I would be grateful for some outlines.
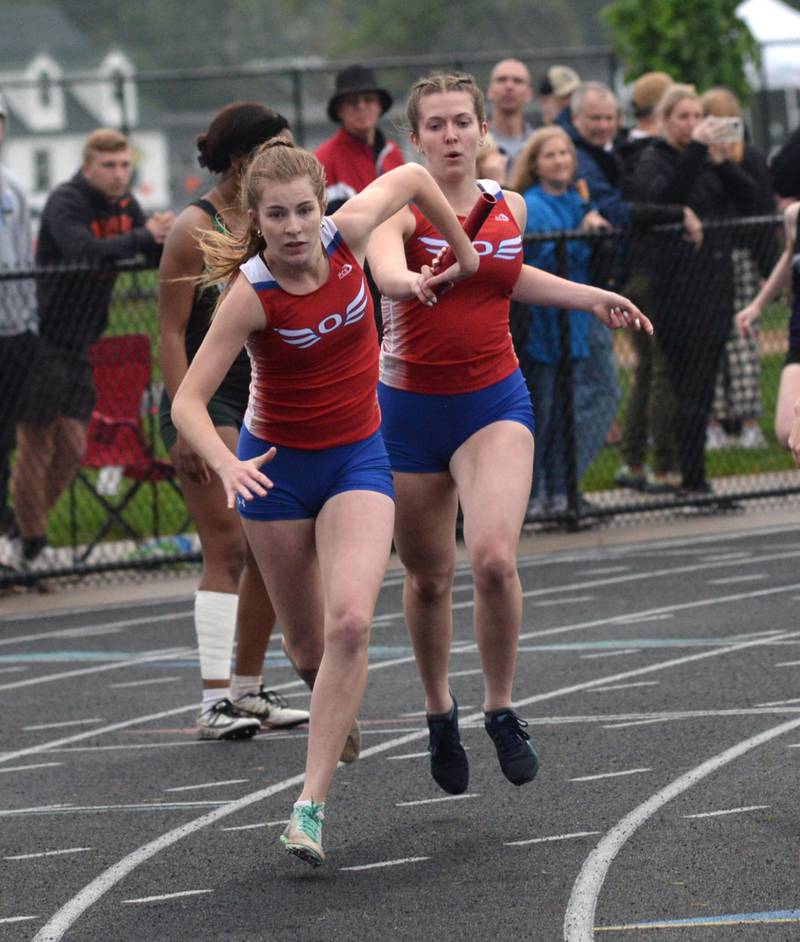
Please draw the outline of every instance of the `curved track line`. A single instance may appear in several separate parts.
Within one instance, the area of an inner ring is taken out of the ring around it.
[[[80,916],[118,882],[146,860],[185,837],[259,800],[268,798],[302,782],[304,777],[300,774],[236,800],[168,832],[136,850],[102,873],[57,911],[34,938],[32,942],[58,942]],[[609,678],[601,678],[516,701],[517,706],[550,699],[605,683],[610,679],[661,670],[702,659],[740,651],[770,642],[776,636],[772,636],[720,649],[670,660]],[[363,759],[427,737],[429,731],[425,729],[385,741],[362,752]],[[483,719],[483,711],[477,711],[462,718],[465,725]],[[799,719],[783,725],[787,727],[800,726]],[[793,636],[799,632],[779,636]]]
[[[611,864],[628,839],[651,817],[669,802],[709,775],[755,748],[800,726],[800,719],[794,719],[747,739],[707,760],[666,786],[619,821],[600,841],[584,862],[579,875],[572,889],[564,920],[564,942],[591,942],[594,938],[594,923],[597,900]]]
[[[142,846],[102,873],[62,907],[34,937],[33,942],[57,942],[84,912],[116,884],[142,863],[185,837],[258,801],[263,800],[302,783],[305,776],[301,773],[236,800],[172,830]],[[367,758],[427,735],[426,731],[419,733],[414,733],[362,750],[361,757]]]

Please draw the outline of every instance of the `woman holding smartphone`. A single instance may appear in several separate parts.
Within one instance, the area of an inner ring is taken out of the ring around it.
[[[712,405],[717,368],[730,328],[730,313],[733,308],[733,229],[705,229],[701,246],[684,241],[682,234],[668,235],[654,233],[646,237],[652,262],[653,318],[676,398],[676,432],[682,480],[679,496],[707,496],[713,492],[706,478],[705,449],[706,428]],[[746,215],[755,206],[756,190],[754,182],[730,156],[727,145],[719,141],[725,132],[713,117],[703,117],[701,100],[692,85],[672,85],[658,104],[664,133],[643,152],[635,170],[632,197],[637,201],[688,205],[703,222]]]

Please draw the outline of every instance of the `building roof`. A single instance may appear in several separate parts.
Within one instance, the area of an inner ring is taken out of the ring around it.
[[[0,33],[0,58],[4,72],[15,66],[29,63],[34,56],[45,51],[63,66],[74,70],[91,67],[99,60],[97,53],[84,34],[54,4],[29,1],[2,5],[2,29]]]

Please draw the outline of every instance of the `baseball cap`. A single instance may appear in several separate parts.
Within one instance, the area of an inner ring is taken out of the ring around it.
[[[642,74],[633,84],[631,94],[632,103],[637,116],[642,117],[652,112],[668,87],[675,83],[672,77],[667,73],[659,71],[653,71]]]
[[[575,70],[568,66],[564,65],[553,65],[546,71],[547,79],[552,89],[552,94],[558,97],[564,97],[570,95],[577,89],[581,82],[580,76]]]

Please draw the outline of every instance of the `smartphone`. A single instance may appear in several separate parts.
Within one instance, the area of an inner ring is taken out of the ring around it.
[[[715,130],[714,137],[714,143],[730,143],[742,141],[744,133],[743,123],[741,117],[712,117],[709,119]]]

